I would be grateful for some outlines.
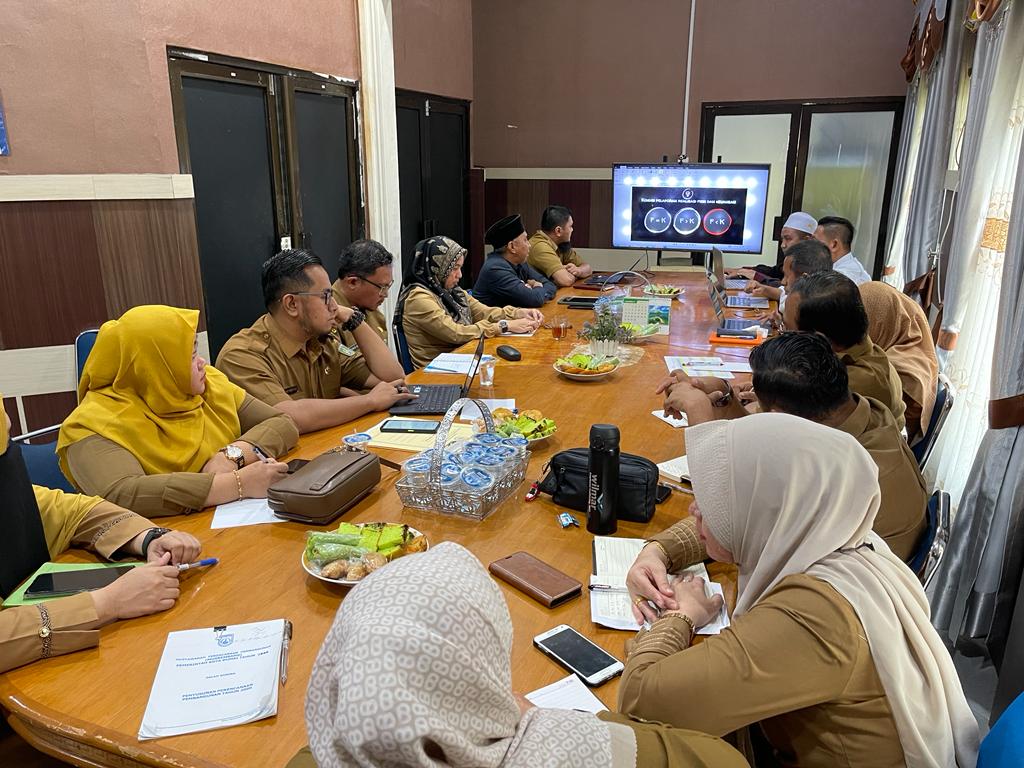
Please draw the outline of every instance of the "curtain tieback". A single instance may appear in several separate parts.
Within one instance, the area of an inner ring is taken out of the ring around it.
[[[989,426],[993,429],[1001,429],[1024,426],[1024,393],[1013,396],[991,400],[989,404]]]

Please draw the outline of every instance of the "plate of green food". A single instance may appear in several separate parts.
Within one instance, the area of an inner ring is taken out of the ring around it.
[[[554,420],[543,416],[539,410],[531,409],[515,412],[505,408],[498,408],[492,414],[495,424],[495,431],[505,437],[520,435],[532,443],[542,441],[553,435],[557,428]]]
[[[683,293],[683,289],[676,286],[665,284],[652,283],[644,287],[642,294],[648,296],[666,298],[676,298]]]
[[[301,559],[302,566],[307,573],[324,582],[351,586],[357,583],[370,573],[391,561],[408,554],[425,551],[429,546],[427,539],[421,532],[407,525],[381,522],[355,524],[344,522],[334,531],[309,531]]]
[[[658,334],[660,329],[665,326],[660,323],[649,323],[643,326],[629,322],[623,322],[621,326],[632,333],[634,339],[641,339]]]

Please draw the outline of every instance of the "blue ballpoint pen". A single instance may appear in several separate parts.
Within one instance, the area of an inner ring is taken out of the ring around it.
[[[219,559],[214,557],[215,558],[206,558],[196,562],[178,564],[179,571],[188,570],[194,568],[216,565],[219,561]]]

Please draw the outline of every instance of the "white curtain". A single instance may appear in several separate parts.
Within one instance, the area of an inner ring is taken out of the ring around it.
[[[906,246],[907,223],[922,140],[925,109],[928,93],[928,78],[918,76],[911,85],[907,93],[900,148],[895,176],[896,194],[893,200],[890,215],[889,234],[886,249],[886,266],[891,272],[882,279],[900,289],[914,276],[905,276],[902,255]]]
[[[395,94],[394,49],[391,0],[358,0],[359,44],[361,71],[361,101],[363,166],[366,195],[367,236],[380,242],[395,256],[394,283],[382,308],[390,328],[397,297],[401,290],[402,268],[398,163],[397,150],[397,119]],[[391,344],[390,332],[387,341]]]
[[[954,406],[924,472],[928,480],[951,494],[955,506],[962,495],[979,445],[987,427],[987,404],[989,399],[994,338],[1004,256],[1019,151],[1024,130],[1024,3],[1014,3],[978,31],[962,161],[962,168],[946,282],[945,312],[939,341],[946,374],[958,391]]]

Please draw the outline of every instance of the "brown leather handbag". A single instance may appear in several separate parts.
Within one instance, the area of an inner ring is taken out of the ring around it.
[[[376,455],[363,451],[339,449],[328,451],[271,486],[267,495],[269,505],[276,516],[309,524],[324,525],[331,522],[371,492],[381,478],[380,461]]]

